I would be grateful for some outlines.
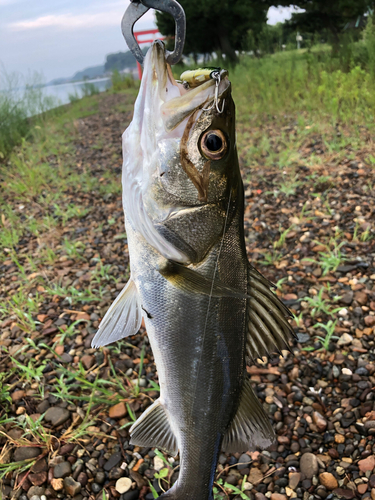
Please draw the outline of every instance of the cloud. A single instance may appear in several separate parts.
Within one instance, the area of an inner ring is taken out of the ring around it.
[[[124,9],[123,6],[118,8],[92,14],[54,14],[37,17],[37,18],[14,22],[7,26],[13,30],[21,31],[41,29],[54,27],[68,30],[83,29],[89,29],[97,27],[119,26]],[[154,22],[154,13],[150,10],[142,17],[140,22]]]

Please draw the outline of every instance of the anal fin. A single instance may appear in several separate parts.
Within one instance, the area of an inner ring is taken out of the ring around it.
[[[92,341],[92,347],[101,347],[129,336],[135,335],[138,331],[141,325],[142,317],[142,313],[141,304],[137,289],[134,280],[130,279],[108,310],[100,324],[99,328]]]
[[[227,453],[245,452],[253,450],[257,447],[264,449],[273,444],[275,440],[275,435],[269,420],[251,386],[250,380],[246,379],[243,384],[239,407],[233,420],[223,439],[222,450]]]
[[[143,447],[156,447],[161,449],[172,456],[176,456],[178,452],[178,448],[177,441],[170,426],[167,415],[164,408],[161,404],[158,398],[138,419],[132,426],[130,430],[131,439],[130,444]]]
[[[265,278],[254,268],[249,263],[248,272],[248,294],[250,297],[247,303],[247,339],[246,348],[247,356],[252,359],[260,358],[274,352],[281,353],[281,350],[289,350],[288,339],[295,337],[294,332],[287,319],[291,314],[287,307],[283,304],[276,294],[271,291],[272,284]]]

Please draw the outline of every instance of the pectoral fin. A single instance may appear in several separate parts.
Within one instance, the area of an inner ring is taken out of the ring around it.
[[[172,456],[176,456],[178,451],[177,441],[171,429],[165,410],[158,399],[144,412],[132,426],[130,430],[131,439],[130,444],[143,447],[157,447],[163,450]]]
[[[275,435],[269,420],[252,388],[249,379],[244,382],[240,399],[240,404],[236,414],[229,428],[224,436],[222,446],[222,450],[227,453],[232,453],[249,451],[253,450],[257,447],[264,449],[272,445],[275,440]]]
[[[142,317],[141,303],[135,283],[131,278],[127,284],[115,300],[108,310],[100,324],[99,328],[92,342],[94,348],[106,345],[137,333],[141,325]]]
[[[209,295],[213,297],[233,297],[242,299],[246,298],[250,298],[250,296],[232,287],[225,284],[217,278],[212,280],[204,276],[198,272],[185,266],[168,260],[166,264],[158,269],[160,274],[176,287],[188,292]]]
[[[279,353],[283,350],[289,350],[288,340],[296,335],[287,320],[291,315],[290,311],[270,289],[273,285],[257,271],[253,267],[249,265],[248,272],[248,293],[250,297],[247,303],[247,339],[246,348],[247,354],[250,359],[260,358],[270,353],[275,351]]]

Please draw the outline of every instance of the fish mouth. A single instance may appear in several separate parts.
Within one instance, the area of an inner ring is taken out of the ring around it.
[[[171,67],[166,60],[166,53],[164,44],[160,40],[156,40],[149,50],[149,63],[153,69],[152,74],[153,85],[157,85],[158,87],[161,104],[160,110],[166,131],[173,131],[179,124],[196,110],[204,108],[207,104],[209,108],[215,97],[216,82],[214,78],[210,78],[194,88],[188,88],[174,78]],[[226,73],[219,83],[219,88],[217,94],[220,101],[230,90],[231,85]]]

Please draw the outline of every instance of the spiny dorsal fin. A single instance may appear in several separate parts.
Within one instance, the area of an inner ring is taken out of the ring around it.
[[[264,449],[272,445],[275,439],[275,435],[269,420],[251,386],[250,380],[246,379],[243,384],[239,407],[233,420],[223,439],[222,448],[224,452],[229,453],[244,452],[253,450],[257,447]]]
[[[92,342],[92,347],[98,347],[106,345],[119,340],[128,336],[136,335],[141,325],[142,317],[141,303],[138,292],[134,282],[131,277],[124,288],[107,311]]]
[[[247,303],[247,339],[246,348],[247,356],[252,359],[260,358],[274,352],[281,353],[282,350],[289,350],[288,340],[296,335],[286,318],[291,315],[290,311],[270,289],[273,285],[249,264],[248,271],[248,293],[250,296]]]
[[[138,419],[130,428],[131,444],[143,447],[156,447],[162,449],[170,455],[173,456],[177,455],[178,449],[177,441],[172,431],[164,408],[161,404],[158,398]]]

